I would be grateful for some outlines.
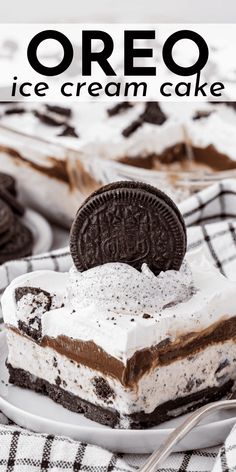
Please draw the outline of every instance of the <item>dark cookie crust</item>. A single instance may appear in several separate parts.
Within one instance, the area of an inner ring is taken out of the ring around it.
[[[10,375],[9,382],[20,387],[30,389],[47,396],[64,407],[77,413],[82,413],[86,417],[98,423],[106,425],[115,428],[123,427],[120,424],[120,416],[118,412],[111,408],[103,408],[90,403],[66,391],[59,386],[53,385],[46,381],[36,377],[21,369],[14,368],[7,363],[8,370]],[[210,402],[215,401],[230,393],[234,383],[233,379],[228,381],[219,387],[214,387],[202,390],[199,392],[182,397],[175,400],[169,401],[157,407],[153,412],[148,414],[140,412],[126,416],[130,423],[130,429],[143,429],[155,426],[169,420],[173,417],[177,417],[177,410],[182,407],[185,407],[185,413],[195,410],[201,406]]]
[[[9,109],[5,110],[4,114],[7,115],[22,114],[26,113],[26,109],[22,107],[14,107],[10,108],[7,108]]]
[[[155,187],[139,182],[131,182],[118,182],[107,185],[96,191],[84,202],[78,211],[71,229],[70,246],[72,256],[77,269],[81,271],[109,262],[122,262],[127,263],[140,270],[143,263],[147,263],[151,270],[156,274],[163,270],[174,269],[179,270],[186,251],[186,231],[183,219],[178,209],[169,197]]]

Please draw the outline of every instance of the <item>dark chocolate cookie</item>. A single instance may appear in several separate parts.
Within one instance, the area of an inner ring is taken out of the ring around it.
[[[84,203],[78,211],[71,230],[70,241],[71,254],[78,270],[82,271],[109,262],[120,262],[127,263],[140,270],[143,263],[147,263],[151,270],[156,274],[171,269],[179,270],[186,251],[186,231],[183,219],[178,209],[172,200],[164,193],[152,186],[139,182],[117,182],[104,187],[93,193]]]
[[[4,234],[12,225],[14,221],[14,217],[12,212],[8,205],[1,199],[0,200],[0,235]]]
[[[0,198],[11,208],[13,212],[20,216],[23,216],[24,214],[24,208],[14,195],[13,195],[7,190],[3,187],[0,186]]]
[[[177,216],[181,222],[185,235],[186,243],[187,245],[187,236],[185,223],[182,215],[180,211],[176,205],[170,197],[162,191],[155,187],[151,185],[144,182],[130,181],[118,181],[106,185],[99,188],[92,193],[83,203],[79,210],[83,207],[82,206],[88,202],[92,196],[98,195],[108,190],[112,190],[115,188],[132,188],[137,189],[137,185],[143,188],[141,189],[146,189],[146,191],[152,193],[158,197],[161,195],[167,204],[171,206],[174,211],[175,211]]]
[[[1,264],[9,260],[17,259],[23,257],[29,256],[32,252],[33,242],[33,236],[30,230],[19,221],[20,220],[15,219],[14,226],[15,224],[15,230],[13,235],[9,241],[1,248],[0,255],[0,264]]]
[[[0,251],[2,247],[3,246],[12,238],[15,231],[15,227],[14,222],[13,224],[9,226],[8,230],[1,234],[0,235]]]
[[[0,172],[0,188],[3,188],[9,192],[13,195],[16,196],[16,188],[15,179],[11,176],[2,172]]]

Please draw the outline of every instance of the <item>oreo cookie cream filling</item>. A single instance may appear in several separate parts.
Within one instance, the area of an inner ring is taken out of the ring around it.
[[[71,236],[73,249],[72,254],[75,263],[69,272],[38,271],[18,277],[7,288],[2,298],[3,313],[6,326],[9,352],[7,362],[11,383],[34,390],[48,396],[65,407],[100,423],[119,428],[146,428],[160,423],[229,393],[235,380],[236,366],[236,318],[235,283],[226,278],[209,262],[201,249],[185,255],[184,249],[178,252],[179,269],[170,267],[177,262],[174,248],[171,244],[169,254],[171,263],[161,256],[157,265],[158,252],[151,246],[156,243],[150,231],[146,247],[155,259],[152,264],[155,273],[148,267],[148,252],[140,251],[140,268],[136,268],[137,259],[136,249],[138,238],[142,231],[136,233],[135,252],[131,245],[124,244],[121,254],[119,244],[113,262],[114,248],[111,244],[99,249],[99,253],[95,252],[96,260],[101,257],[101,263],[94,265],[92,259],[76,250],[76,241],[81,240],[76,223]],[[105,188],[90,197],[91,206],[86,202],[77,215],[80,221],[99,209],[107,212],[107,200],[110,199],[110,210],[113,223],[109,233],[109,241],[122,229],[125,242],[133,224],[139,225],[136,214],[128,222],[122,218],[124,204],[126,208],[134,201],[139,202],[138,192],[145,196],[146,208],[155,220],[153,195],[158,201],[158,216],[164,220],[162,228],[165,233],[165,217],[169,222],[169,231],[174,230],[169,220],[179,223],[177,230],[182,235],[181,244],[185,248],[186,236],[183,220],[176,207],[157,190],[139,183],[131,187],[120,183]],[[94,235],[98,245],[104,240],[101,233],[103,218],[99,211],[99,231],[95,232],[98,222],[95,217]],[[91,266],[83,270],[79,269],[83,264]],[[127,262],[121,262],[124,258],[124,246]],[[158,219],[151,223],[156,227]],[[85,238],[83,224],[81,230]]]

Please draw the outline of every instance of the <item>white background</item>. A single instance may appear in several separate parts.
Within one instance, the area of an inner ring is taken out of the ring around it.
[[[236,23],[236,0],[40,0],[39,2],[34,0],[0,0],[0,22],[4,23],[15,22],[64,22],[140,22],[193,22],[191,23],[204,22],[208,23],[227,22]]]

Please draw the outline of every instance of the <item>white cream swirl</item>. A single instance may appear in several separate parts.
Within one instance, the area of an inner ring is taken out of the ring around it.
[[[170,270],[155,276],[145,263],[140,272],[128,264],[120,263],[108,263],[88,270],[83,272],[78,272],[75,267],[70,270],[68,292],[68,296],[71,307],[78,313],[88,311],[92,314],[100,314],[105,316],[114,314],[139,316],[145,314],[152,315],[159,312],[165,307],[187,301],[191,296],[193,292],[193,287],[192,274],[188,265],[185,261],[179,271]]]

